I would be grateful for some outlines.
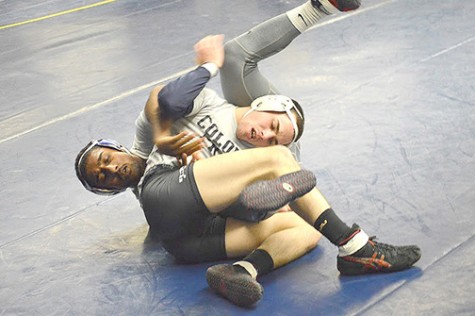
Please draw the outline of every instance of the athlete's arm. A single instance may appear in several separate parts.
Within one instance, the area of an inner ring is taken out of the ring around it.
[[[144,110],[147,120],[149,121],[152,128],[153,140],[156,145],[159,152],[163,154],[174,156],[180,156],[183,154],[191,155],[202,148],[202,139],[197,139],[193,140],[194,135],[183,132],[176,135],[171,135],[171,128],[173,120],[168,118],[164,118],[159,104],[157,96],[164,86],[157,86],[151,91]]]
[[[177,156],[184,154],[190,155],[202,148],[203,139],[197,139],[190,141],[196,136],[183,132],[177,135],[171,135],[171,127],[174,121],[183,117],[190,113],[193,109],[194,101],[210,79],[216,75],[219,69],[223,65],[224,59],[223,35],[216,35],[214,36],[208,36],[199,41],[194,47],[196,54],[196,61],[200,66],[184,75],[168,83],[165,87],[159,86],[153,89],[146,104],[145,111],[147,118],[153,127],[154,141],[160,153]]]
[[[216,35],[212,36],[208,36],[199,41],[194,47],[196,55],[196,61],[199,67],[172,81],[161,90],[158,95],[158,102],[161,108],[162,116],[166,119],[176,120],[185,116],[193,110],[193,102],[205,86],[210,79],[216,75],[220,67],[222,67],[224,60],[224,50],[223,41],[224,37],[221,35]]]
[[[201,66],[168,83],[158,94],[158,103],[160,106],[160,114],[163,119],[172,122],[188,115],[193,110],[193,102],[206,85],[211,78],[210,72],[205,67]]]

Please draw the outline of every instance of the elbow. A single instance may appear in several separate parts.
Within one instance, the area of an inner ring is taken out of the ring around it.
[[[181,95],[173,91],[167,86],[166,86],[159,90],[157,98],[160,111],[165,119],[169,119],[176,120],[184,116],[184,113],[182,113],[182,107],[180,106],[181,102]]]
[[[162,89],[163,89],[164,85],[158,85],[160,86],[155,86],[151,91],[149,97],[151,99],[157,99],[159,94]]]
[[[153,122],[154,121],[153,117],[157,112],[159,107],[158,102],[158,95],[164,86],[160,85],[153,88],[150,93],[144,109],[145,114],[149,122]]]

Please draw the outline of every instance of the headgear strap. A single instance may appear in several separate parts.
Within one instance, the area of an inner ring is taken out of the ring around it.
[[[87,180],[86,175],[82,173],[81,166],[84,160],[88,155],[96,146],[109,148],[125,152],[130,154],[130,151],[124,146],[117,142],[113,140],[107,139],[98,139],[90,142],[90,143],[79,158],[75,166],[77,175],[80,180],[85,188],[90,191],[97,194],[104,195],[113,195],[122,192],[126,190],[126,188],[120,189],[107,189],[94,187],[89,184]]]

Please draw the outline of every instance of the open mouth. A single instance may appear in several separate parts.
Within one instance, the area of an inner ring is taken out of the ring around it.
[[[252,136],[249,138],[254,139],[256,138],[256,131],[253,127],[251,130],[250,136]]]

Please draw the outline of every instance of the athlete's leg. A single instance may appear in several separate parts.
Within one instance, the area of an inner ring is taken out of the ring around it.
[[[265,274],[302,256],[314,248],[321,236],[314,228],[309,225],[293,212],[285,213],[279,213],[264,221],[252,224],[228,218],[225,232],[226,250],[228,257],[248,255],[245,258],[233,264],[221,264],[210,267],[207,271],[207,281],[211,288],[237,305],[250,306],[261,300],[263,293],[263,288],[256,280],[259,275]]]
[[[281,146],[270,146],[272,147],[250,149],[221,155],[206,159],[197,161],[194,166],[194,175],[197,186],[204,203],[209,210],[214,213],[222,211],[236,201],[240,193],[250,184],[260,180],[266,180],[273,179],[300,170],[300,166],[293,157],[288,148]],[[302,212],[309,212],[313,214],[305,217],[316,217],[330,206],[323,196],[315,188],[312,192],[312,198],[305,200],[309,205],[308,207],[302,206]]]
[[[228,258],[241,257],[247,255],[256,249],[262,249],[268,252],[274,261],[274,269],[282,266],[294,260],[303,255],[315,247],[321,236],[317,231],[294,212],[285,212],[281,213],[277,213],[271,217],[258,223],[250,223],[228,218],[226,223],[225,244]]]
[[[296,8],[260,24],[253,28],[249,31],[226,43],[225,48],[225,52],[226,56],[224,64],[220,72],[221,81],[224,97],[233,104],[241,106],[247,106],[256,98],[263,95],[272,94],[278,94],[277,89],[272,85],[268,79],[261,74],[258,67],[258,62],[279,52],[289,45],[295,38],[308,28],[317,23],[325,14],[321,11],[313,7],[309,0],[308,2]]]
[[[338,267],[341,272],[347,274],[354,274],[372,272],[385,272],[396,271],[409,268],[420,258],[420,250],[417,246],[401,247],[375,243],[357,226],[349,227],[340,219],[320,192],[315,187],[312,191],[295,200],[292,204],[293,210],[334,244],[339,247]],[[213,212],[219,212],[233,203],[244,188],[258,180],[272,179],[299,170],[300,166],[293,158],[289,150],[282,146],[271,146],[273,147],[251,149],[198,161],[195,165],[195,178],[199,191],[206,206]],[[370,268],[363,263],[369,260],[375,265]]]

